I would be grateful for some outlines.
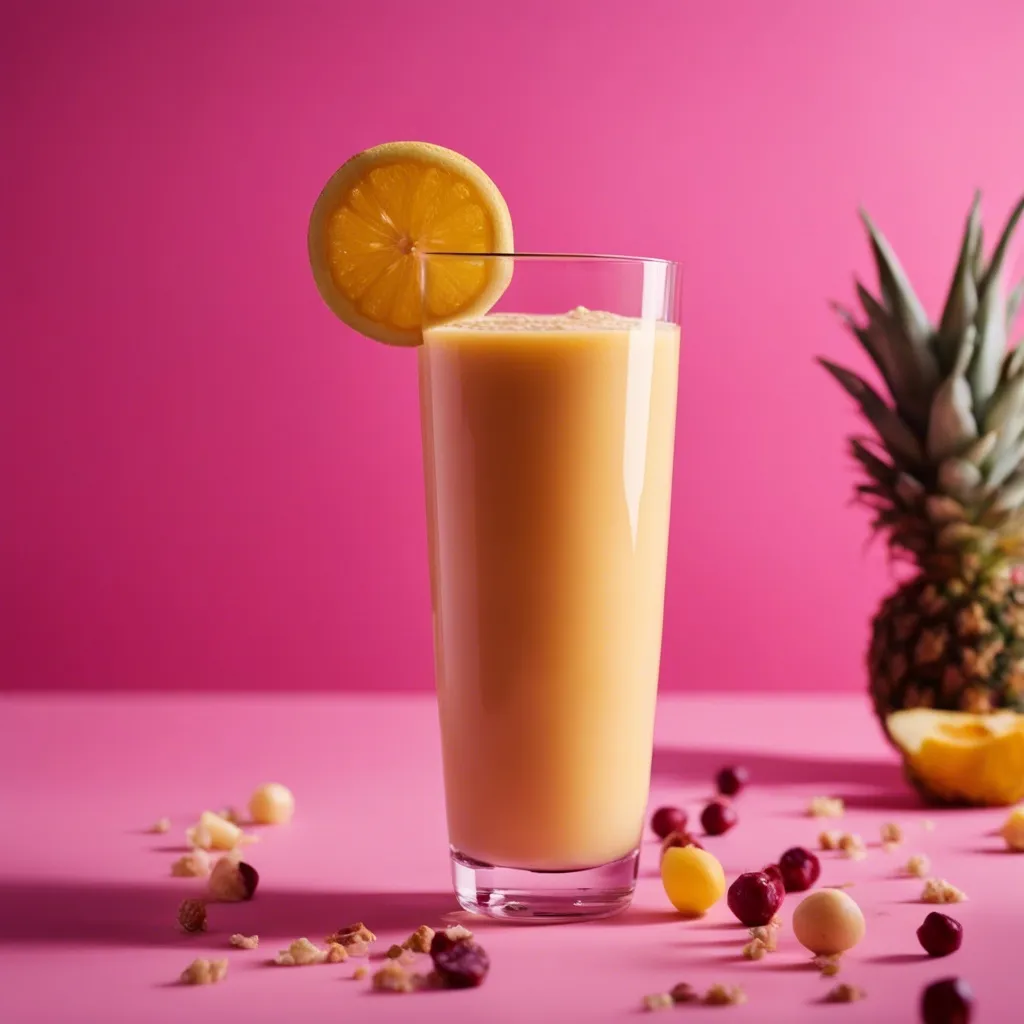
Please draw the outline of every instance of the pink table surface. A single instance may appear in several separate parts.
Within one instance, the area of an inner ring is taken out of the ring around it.
[[[995,831],[1005,811],[924,811],[907,791],[862,698],[669,697],[660,702],[651,804],[674,801],[697,812],[721,763],[743,762],[754,780],[738,801],[740,823],[729,835],[706,840],[731,877],[776,858],[789,844],[813,844],[823,824],[803,814],[809,796],[842,795],[849,807],[842,828],[861,832],[871,847],[864,862],[824,854],[822,883],[846,883],[867,914],[868,933],[839,976],[868,990],[865,1002],[841,1006],[822,1003],[831,982],[810,968],[787,926],[777,953],[757,963],[739,956],[745,935],[721,902],[703,920],[684,922],[671,913],[657,876],[657,846],[646,842],[635,905],[621,917],[587,925],[528,927],[475,922],[457,911],[449,886],[437,728],[433,703],[423,697],[121,697],[11,697],[2,699],[0,891],[0,1020],[17,1024],[36,1022],[338,1021],[621,1021],[639,1014],[641,997],[685,980],[700,988],[717,981],[742,985],[750,1001],[742,1007],[677,1007],[665,1019],[774,1021],[916,1021],[919,990],[928,980],[954,972],[969,979],[978,997],[977,1021],[1019,1021],[1024,857],[1006,853]],[[491,975],[478,991],[379,995],[352,978],[353,962],[304,968],[268,967],[266,958],[301,934],[317,939],[358,918],[379,933],[379,952],[421,923],[464,920],[493,957]],[[176,930],[175,910],[182,897],[202,892],[201,882],[168,877],[185,828],[203,808],[243,803],[256,783],[273,778],[294,788],[298,810],[291,826],[263,830],[247,858],[262,872],[260,889],[251,904],[212,906],[210,932],[187,937]],[[967,891],[970,901],[952,909],[966,931],[962,950],[943,961],[924,958],[913,933],[929,908],[917,902],[922,884],[899,873],[911,851],[929,854],[936,873]],[[230,973],[221,985],[190,989],[174,984],[182,969],[196,956],[228,956]],[[879,825],[888,819],[902,824],[908,838],[899,854],[885,854],[877,844]],[[261,935],[256,953],[227,949],[227,937],[235,931]],[[166,814],[174,824],[166,836],[144,834],[149,823]],[[799,897],[789,897],[782,911],[786,923]]]

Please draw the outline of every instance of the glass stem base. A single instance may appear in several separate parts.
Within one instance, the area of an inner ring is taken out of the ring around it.
[[[617,860],[590,868],[561,871],[542,871],[485,864],[468,857],[453,848],[451,854],[453,880],[458,902],[468,912],[504,921],[532,923],[559,923],[606,917],[619,913],[629,907],[635,888],[639,859],[639,848]]]

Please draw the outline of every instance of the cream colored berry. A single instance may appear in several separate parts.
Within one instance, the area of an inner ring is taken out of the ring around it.
[[[1024,804],[1012,810],[1004,823],[1000,832],[1008,848],[1013,851],[1024,852]]]
[[[793,912],[792,921],[793,931],[798,941],[815,955],[832,956],[845,952],[858,944],[864,936],[866,927],[863,913],[857,903],[841,889],[821,889],[806,896]]]
[[[294,796],[288,788],[278,783],[267,783],[256,789],[249,800],[249,810],[252,821],[261,824],[284,824],[291,820],[295,807]]]
[[[726,880],[721,863],[708,851],[693,846],[669,848],[661,859],[661,873],[664,889],[670,901],[677,910],[688,915],[703,914],[722,898],[726,890]]]

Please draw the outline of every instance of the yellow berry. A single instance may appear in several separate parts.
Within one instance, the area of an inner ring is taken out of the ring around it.
[[[703,849],[692,846],[668,848],[661,859],[661,872],[664,889],[673,906],[682,913],[692,915],[703,914],[723,896],[726,890],[726,882],[723,868],[715,856]]]
[[[276,783],[269,783],[261,786],[253,793],[249,803],[250,816],[254,822],[261,824],[282,824],[288,822],[293,815],[295,803],[293,795],[287,787]]]

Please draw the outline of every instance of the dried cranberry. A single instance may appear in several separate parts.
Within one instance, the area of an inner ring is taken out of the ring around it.
[[[473,940],[465,938],[453,940],[442,932],[437,932],[432,941],[430,953],[435,970],[447,988],[469,988],[479,986],[487,975],[490,965],[489,958],[485,950]]]
[[[768,924],[781,906],[784,898],[784,888],[764,872],[749,872],[740,875],[729,888],[727,895],[728,906],[741,923],[748,927],[756,927]]]
[[[699,849],[703,849],[702,845],[687,831],[684,830],[680,831],[674,831],[668,834],[661,843],[661,849],[662,855],[668,849],[675,847],[680,847],[693,846]]]
[[[684,832],[687,824],[688,816],[685,811],[677,807],[665,806],[655,811],[651,819],[651,829],[661,840],[673,832]]]
[[[938,912],[930,912],[916,933],[921,945],[930,956],[937,957],[947,956],[958,950],[961,946],[963,933],[961,924],[953,918]]]
[[[768,864],[761,871],[774,881],[785,890],[785,886],[781,870],[777,864]]]
[[[709,835],[721,835],[730,829],[737,823],[738,819],[736,812],[727,801],[715,800],[706,805],[701,814],[701,822],[705,832]]]
[[[934,982],[926,987],[923,993],[921,1003],[921,1014],[924,1024],[969,1024],[971,1017],[973,1001],[973,994],[967,983],[958,978],[945,978]]]
[[[779,861],[779,868],[784,886],[786,892],[797,892],[809,889],[820,876],[820,861],[815,854],[802,847],[794,847],[785,851]]]
[[[717,773],[716,780],[717,789],[720,794],[728,796],[734,796],[744,788],[749,778],[748,770],[741,766],[725,766]]]

